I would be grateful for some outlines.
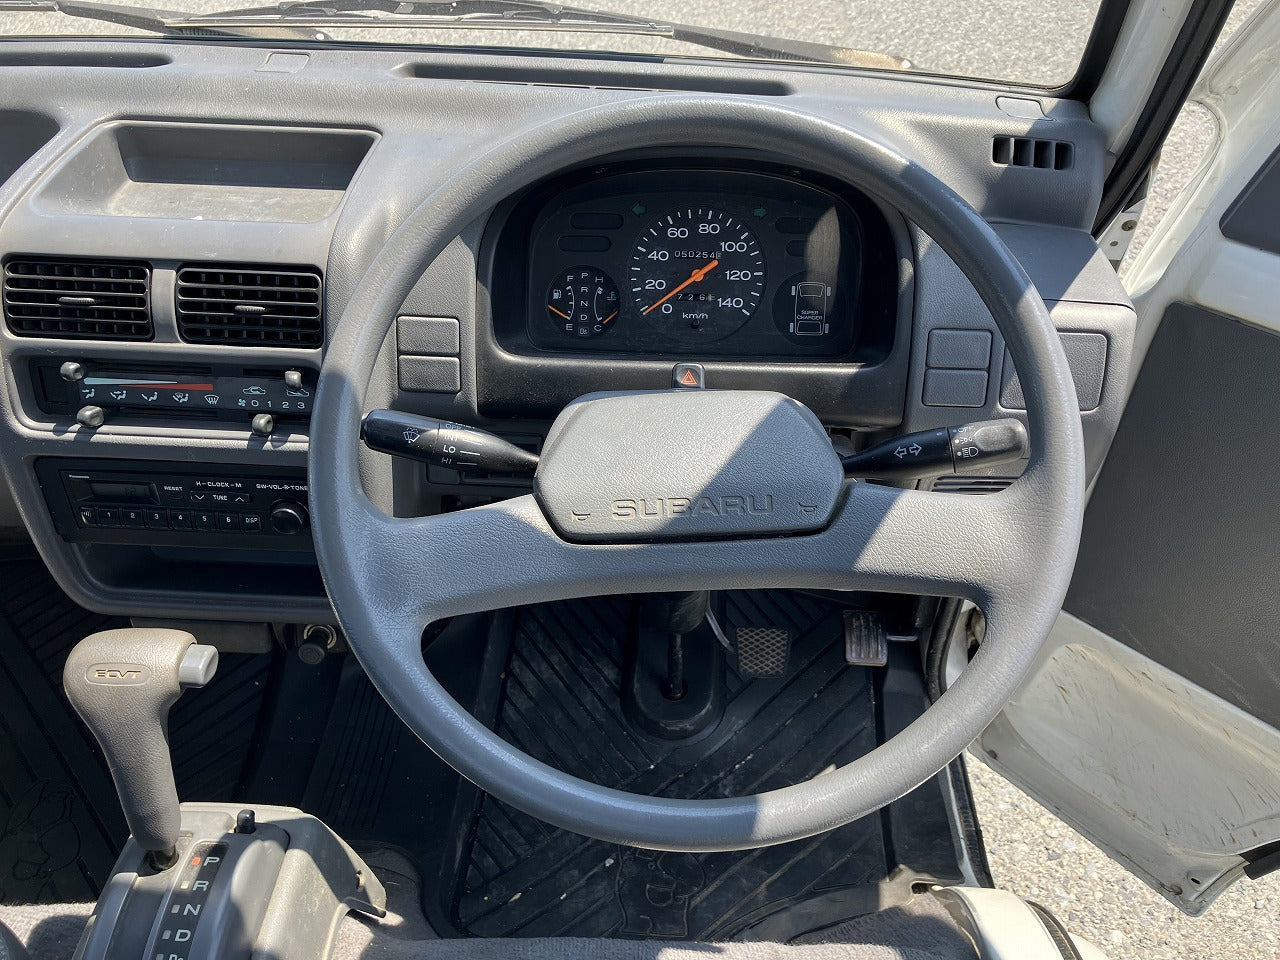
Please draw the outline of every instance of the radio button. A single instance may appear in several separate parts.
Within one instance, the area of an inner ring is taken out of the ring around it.
[[[163,482],[158,484],[161,495],[164,502],[173,503],[185,503],[187,500],[187,493],[186,488],[182,484]]]
[[[78,508],[78,521],[81,526],[98,526],[97,512],[93,506],[82,506]]]
[[[193,516],[192,511],[184,509],[170,509],[168,518],[170,526],[174,529],[190,529],[193,525]]]
[[[240,517],[242,529],[245,533],[261,533],[263,528],[262,517],[257,514],[245,514]]]
[[[217,516],[217,529],[222,532],[239,532],[240,528],[239,515],[232,513],[219,513]]]
[[[137,528],[145,526],[144,510],[142,508],[128,507],[121,510],[122,525],[126,527]]]
[[[195,528],[198,530],[207,531],[215,530],[217,525],[215,513],[204,511],[195,511],[193,515]]]
[[[101,507],[97,509],[98,519],[99,526],[119,526],[121,510],[117,507]]]
[[[145,515],[145,523],[148,528],[165,529],[169,527],[168,511],[163,508],[149,508],[144,511]]]

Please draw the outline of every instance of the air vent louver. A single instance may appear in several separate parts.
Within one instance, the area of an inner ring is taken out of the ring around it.
[[[1067,170],[1073,165],[1074,148],[1070,142],[1009,136],[996,136],[992,143],[992,161],[1000,165],[1053,170]]]
[[[933,482],[932,490],[936,492],[958,493],[971,495],[995,493],[1006,488],[1012,484],[1015,478],[1007,477],[980,477],[956,475],[941,477]]]
[[[9,330],[18,336],[113,340],[150,340],[153,334],[149,300],[149,269],[145,264],[102,260],[66,260],[27,257],[10,259],[4,266],[3,310]]]
[[[177,273],[176,307],[179,330],[182,339],[189,342],[231,345],[312,348],[321,346],[323,341],[322,282],[319,272],[309,268],[275,268],[251,266],[183,266]]]

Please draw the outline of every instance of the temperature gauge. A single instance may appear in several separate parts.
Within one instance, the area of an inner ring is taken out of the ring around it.
[[[618,288],[605,272],[589,266],[575,266],[558,275],[548,291],[546,306],[549,318],[564,335],[580,339],[597,336],[604,333],[616,324],[619,315],[620,301]]]

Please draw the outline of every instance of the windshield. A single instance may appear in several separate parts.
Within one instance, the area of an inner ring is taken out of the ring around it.
[[[301,4],[286,4],[289,23],[256,24],[257,36],[443,45],[562,49],[672,56],[735,56],[759,59],[828,60],[845,65],[887,67],[1048,87],[1064,85],[1074,77],[1103,0],[1061,0],[1048,7],[1040,0],[954,2],[950,0],[807,0],[791,3],[774,0],[602,0],[599,9],[573,8],[578,13],[606,14],[591,30],[568,24],[535,23],[529,14],[495,10],[449,23],[451,4],[417,4],[419,10],[430,7],[439,24],[397,23],[412,4],[381,3],[376,11],[361,13],[359,0],[348,0],[340,8],[352,16],[377,16],[376,25],[324,25],[326,1],[320,0],[300,11]],[[157,35],[155,31],[50,12],[19,11],[0,3],[0,37],[45,36]],[[245,13],[246,3],[233,0],[176,0],[156,5],[142,0],[135,5],[164,13],[194,14]],[[803,46],[708,48],[695,31],[728,31],[796,42]],[[840,56],[814,55],[807,44],[839,47]],[[638,19],[636,24],[609,26],[607,16],[617,14]],[[661,24],[679,24],[693,29],[681,32],[650,29]],[[298,31],[298,23],[323,24],[322,33]],[[543,19],[554,5],[527,4]]]

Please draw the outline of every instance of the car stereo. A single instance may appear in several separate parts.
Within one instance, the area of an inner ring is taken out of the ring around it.
[[[297,551],[311,551],[306,477],[304,471],[208,464],[181,465],[140,461],[73,460],[48,457],[37,462],[36,471],[58,531],[68,541],[136,544],[258,548]]]

